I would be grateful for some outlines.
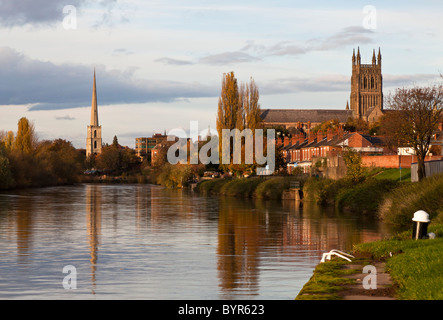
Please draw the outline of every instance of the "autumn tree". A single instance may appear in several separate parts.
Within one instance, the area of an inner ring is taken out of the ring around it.
[[[15,140],[14,147],[18,150],[26,153],[30,153],[35,147],[37,140],[34,129],[34,124],[30,123],[28,119],[22,116],[18,123],[18,129],[17,134]]]
[[[226,129],[230,130],[237,129],[241,131],[245,129],[250,129],[255,137],[255,130],[262,128],[262,120],[260,116],[261,112],[259,101],[259,92],[258,87],[252,77],[249,83],[242,83],[239,85],[233,71],[223,75],[221,94],[219,98],[216,124],[219,137],[219,145],[220,151],[222,146],[222,130]],[[251,166],[243,164],[239,165],[232,164],[227,166],[223,164],[220,166],[224,169],[234,169],[237,171],[252,170]],[[242,160],[245,156],[245,150],[242,146]],[[220,160],[222,157],[222,152],[220,152]]]
[[[443,113],[443,85],[432,85],[434,86],[423,87],[415,86],[411,88],[407,88],[397,89],[395,93],[388,96],[385,104],[388,110],[382,120],[382,126],[384,133],[389,139],[392,146],[400,146],[412,148],[417,157],[418,169],[418,177],[419,181],[426,177],[425,164],[424,166],[425,159],[430,147],[431,140],[438,128],[438,123],[442,121]]]
[[[353,183],[357,183],[362,182],[365,178],[365,169],[362,164],[362,159],[359,153],[355,152],[353,149],[349,148],[343,154],[343,158],[347,168],[346,174],[346,178],[351,182]]]

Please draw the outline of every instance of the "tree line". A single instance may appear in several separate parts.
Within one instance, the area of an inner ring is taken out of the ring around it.
[[[0,132],[0,189],[50,186],[55,185],[71,184],[79,181],[79,177],[82,171],[84,163],[84,159],[81,153],[68,141],[62,139],[38,141],[33,124],[27,118],[23,117],[18,122],[18,127],[16,135],[13,131],[5,132]]]

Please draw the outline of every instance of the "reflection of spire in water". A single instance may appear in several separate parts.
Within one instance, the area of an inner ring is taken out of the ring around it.
[[[101,232],[101,191],[100,186],[88,185],[86,188],[86,213],[87,233],[90,250],[91,260],[90,258],[91,266],[91,273],[92,293],[95,294],[96,278],[95,272],[98,255],[97,254],[99,243],[99,236]]]

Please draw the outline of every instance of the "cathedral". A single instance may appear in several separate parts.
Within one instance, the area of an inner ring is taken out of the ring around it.
[[[100,154],[102,147],[102,141],[101,126],[99,125],[98,116],[97,96],[96,87],[96,79],[95,70],[94,68],[93,87],[91,109],[91,120],[90,125],[87,126],[86,154],[87,158],[93,155]]]
[[[373,52],[372,64],[362,64],[361,61],[360,49],[358,47],[357,56],[353,51],[352,64],[351,91],[350,98],[350,107],[355,118],[359,118],[369,122],[376,122],[383,112],[383,93],[382,88],[381,55],[380,48],[376,59],[375,49]]]
[[[296,128],[300,128],[307,132],[312,128],[327,120],[338,120],[340,124],[345,124],[349,118],[361,119],[370,123],[377,122],[383,114],[383,86],[381,66],[382,56],[379,48],[377,57],[374,49],[371,64],[362,64],[360,50],[358,47],[357,54],[353,50],[350,102],[350,107],[348,102],[345,109],[263,109],[261,116],[265,127],[274,127],[281,126],[287,129],[292,127]]]

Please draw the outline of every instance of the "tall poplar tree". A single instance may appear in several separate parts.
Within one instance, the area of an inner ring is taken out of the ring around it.
[[[15,139],[15,148],[20,151],[27,153],[29,153],[33,151],[35,147],[36,143],[36,138],[33,124],[29,122],[28,118],[22,117],[18,123],[18,128],[17,135]]]

